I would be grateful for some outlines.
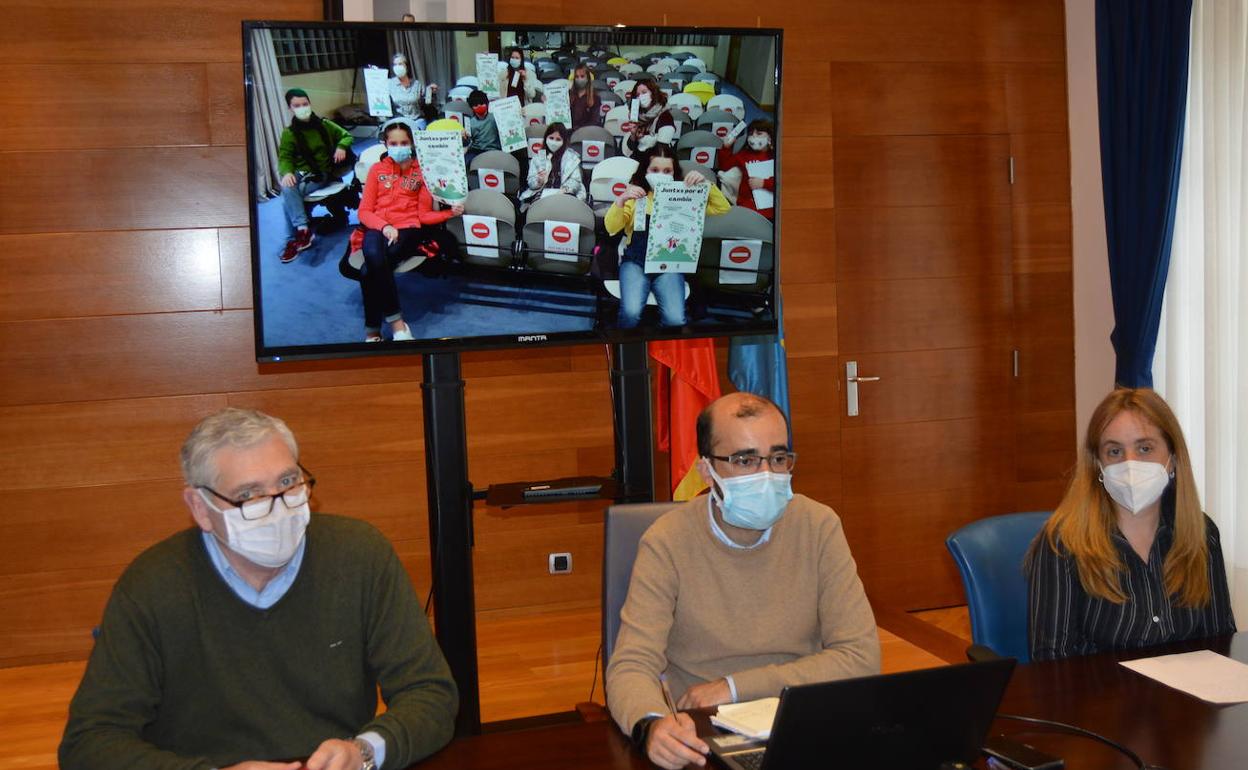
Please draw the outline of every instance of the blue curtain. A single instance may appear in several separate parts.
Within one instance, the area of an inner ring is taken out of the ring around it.
[[[1180,170],[1187,86],[1192,0],[1097,0],[1096,13],[1100,140],[1110,277],[1115,323],[1111,338],[1116,354],[1116,382],[1125,387],[1149,387],[1171,247]]]
[[[782,299],[777,291],[777,335],[763,335],[738,336],[731,339],[728,363],[728,375],[736,390],[763,396],[777,404],[789,422],[789,442],[792,447],[792,432],[784,333]]]

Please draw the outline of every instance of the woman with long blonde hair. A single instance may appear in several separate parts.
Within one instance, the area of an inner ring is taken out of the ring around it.
[[[1116,389],[1103,400],[1091,416],[1073,479],[1063,499],[1031,546],[1025,563],[1029,579],[1030,650],[1033,659],[1042,660],[1232,633],[1235,629],[1217,526],[1202,512],[1184,436],[1175,416],[1163,399],[1150,389]]]

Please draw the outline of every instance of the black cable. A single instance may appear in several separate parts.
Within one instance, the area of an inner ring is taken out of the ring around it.
[[[424,607],[424,612],[427,617],[429,614],[433,596],[434,589],[432,583],[430,587]]]
[[[598,677],[599,663],[602,656],[603,646],[601,642],[595,655],[595,664],[591,688],[588,699],[589,702],[593,702],[593,698],[596,690],[596,686]]]
[[[1059,728],[1080,736],[1091,738],[1119,751],[1131,760],[1139,770],[1165,770],[1163,768],[1145,763],[1140,757],[1127,747],[1099,734],[1077,726],[1057,721],[1003,713],[997,713],[996,718],[1016,721]]]

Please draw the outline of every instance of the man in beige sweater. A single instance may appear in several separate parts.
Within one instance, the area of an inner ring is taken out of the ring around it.
[[[737,392],[713,402],[698,418],[699,471],[712,483],[711,493],[679,506],[652,524],[640,543],[614,653],[606,671],[606,689],[611,715],[657,765],[674,770],[689,763],[703,765],[708,748],[697,736],[690,716],[667,708],[661,680],[665,680],[680,710],[778,695],[784,686],[879,673],[880,658],[876,625],[838,518],[830,508],[791,491],[790,482],[795,456],[789,451],[787,426],[783,414],[769,400]]]

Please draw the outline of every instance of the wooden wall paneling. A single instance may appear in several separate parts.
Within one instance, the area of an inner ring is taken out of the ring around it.
[[[888,136],[836,137],[834,157],[838,207],[951,205],[966,206],[992,206],[1010,204],[1010,188],[1008,176],[1009,137],[994,135],[962,136]]]
[[[832,65],[832,117],[837,135],[998,134],[1007,130],[1004,78],[1000,70],[989,65],[976,63],[889,63],[837,62]]]
[[[610,444],[612,435],[608,378],[605,372],[573,372],[548,377],[512,376],[484,378],[471,384],[465,393],[467,426],[472,447],[487,451],[555,449]]]
[[[121,570],[117,569],[84,568],[0,576],[0,612],[4,613],[5,623],[0,626],[0,666],[25,665],[86,658],[93,643],[91,629],[100,622],[104,605]]]
[[[837,352],[838,326],[837,285],[832,283],[814,284],[786,282],[783,287],[786,354],[789,359],[816,356],[835,356]]]
[[[49,165],[61,162],[56,154],[44,151],[4,153],[8,173],[0,177],[0,234],[201,228],[245,225],[248,221],[244,149],[240,147],[149,147],[106,150],[83,150],[75,154],[74,184],[62,174],[48,174]]]
[[[481,611],[509,607],[533,607],[542,603],[555,603],[573,600],[592,600],[601,596],[602,524],[580,524],[557,528],[532,529],[507,532],[478,532],[475,539],[474,564],[477,609]],[[549,575],[547,557],[549,553],[567,551],[574,553],[572,572],[564,575]]]
[[[922,350],[894,353],[867,353],[855,354],[860,376],[879,376],[880,381],[859,384],[860,415],[841,419],[843,428],[991,416],[1007,417],[1012,412],[1010,350],[1003,345],[981,347]],[[844,415],[846,400],[843,392],[838,400]],[[845,355],[839,370],[843,378]]]
[[[211,63],[206,65],[210,143],[217,146],[230,145],[243,145],[245,141],[244,68],[240,61],[227,63]]]
[[[831,208],[784,210],[781,218],[780,239],[781,258],[780,265],[782,290],[796,283],[832,283],[837,279],[838,263],[837,231],[839,227],[837,211]]]
[[[838,298],[837,319],[841,353],[850,358],[861,352],[884,352],[944,348],[962,348],[1001,345],[1008,341],[1010,334],[1011,283],[1009,276],[986,276],[890,281],[842,282],[837,284]]]
[[[830,136],[833,132],[832,114],[837,100],[829,75],[830,69],[827,61],[799,61],[784,54],[781,86],[783,103],[779,123],[782,132],[783,152],[787,154],[789,150],[785,139],[792,137]]]
[[[1003,64],[1008,126],[1009,133],[1066,133],[1068,129],[1067,75],[1064,61],[1049,63]]]
[[[910,494],[861,496],[848,489],[840,511],[849,543],[872,605],[910,609],[921,609],[965,603],[965,597],[956,567],[944,544],[947,535],[973,520],[1014,510],[1010,485],[978,483],[974,486],[938,489]],[[894,473],[905,461],[891,463]]]
[[[1075,399],[1073,376],[1073,322],[1072,279],[1069,273],[1018,274],[1014,278],[1015,314],[1014,335],[1019,354],[1018,407],[1023,412],[1073,410]]]
[[[62,141],[54,134],[57,125],[75,127],[75,149],[148,147],[162,145],[200,145],[209,144],[209,117],[203,95],[209,87],[207,68],[200,63],[116,63],[99,67],[59,62],[46,64],[0,64],[0,83],[5,83],[5,109],[0,125],[8,149],[52,149]],[[241,92],[242,77],[235,77],[232,84]],[[55,104],[54,113],[49,114],[49,99]]]
[[[194,423],[227,405],[224,396],[207,394],[181,397],[51,404],[0,408],[0,490],[44,489],[178,478],[180,472],[176,453]]]
[[[107,232],[90,234],[50,233],[0,236],[0,318],[1,322],[197,310],[221,309],[221,272],[219,268],[217,232],[209,229]],[[60,333],[54,347],[63,356],[66,341]],[[98,345],[98,337],[91,333],[84,342]]]
[[[1014,159],[1015,183],[1011,188],[1013,205],[1034,205],[1041,204],[1070,205],[1070,165],[1068,136],[1064,133],[1052,134],[1016,134],[1010,136],[1011,154]]]
[[[1012,207],[1013,255],[1013,271],[1017,274],[1044,272],[1069,272],[1072,268],[1072,258],[1071,209],[1069,203],[1054,204],[1021,205]]]
[[[1065,63],[1065,6],[1063,0],[1030,0],[1024,3],[1013,0],[989,0],[980,4],[985,33],[985,50],[991,60],[1004,62]]]
[[[825,209],[834,205],[835,195],[833,179],[833,140],[829,137],[793,137],[784,135],[780,162],[782,179],[780,186],[781,208],[786,212],[803,209]]]
[[[1012,434],[1008,422],[989,415],[965,419],[873,425],[853,425],[848,417],[842,424],[842,465],[846,480],[853,479],[862,485],[861,490],[886,490],[892,494],[919,494],[938,489],[969,488],[984,485],[984,480],[1009,478],[1013,467]],[[920,456],[924,462],[908,461],[905,456]],[[847,489],[847,498],[861,493],[854,489]]]
[[[271,0],[260,7],[247,0],[218,0],[212,3],[194,4],[172,0],[150,0],[140,3],[127,0],[108,0],[90,5],[68,0],[19,0],[6,4],[6,23],[0,27],[0,50],[5,50],[7,61],[19,63],[81,63],[110,67],[119,62],[204,62],[241,61],[241,20],[258,17],[287,20],[322,20],[323,4],[315,0]]]
[[[837,280],[858,281],[915,278],[929,278],[1010,273],[1010,210],[1003,206],[974,207],[960,206],[843,207],[836,210]]]
[[[217,229],[220,272],[220,304],[223,309],[253,309],[253,291],[249,228],[243,227]]]
[[[842,493],[840,443],[840,380],[835,356],[817,356],[804,358],[790,357],[788,361],[791,419],[794,449],[800,457],[795,474],[795,490],[834,508],[839,505]]]

